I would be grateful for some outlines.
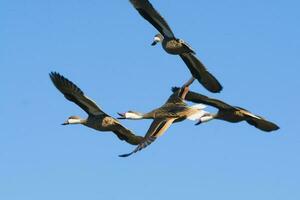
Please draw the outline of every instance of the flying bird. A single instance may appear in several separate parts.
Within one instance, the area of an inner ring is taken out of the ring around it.
[[[127,157],[145,148],[153,142],[160,136],[170,127],[172,123],[182,121],[186,119],[193,120],[199,120],[202,116],[206,114],[207,112],[203,110],[206,106],[201,104],[197,104],[193,106],[188,106],[183,100],[185,95],[188,90],[188,87],[184,87],[171,95],[168,99],[165,104],[160,107],[149,112],[144,114],[139,112],[130,111],[123,113],[118,113],[121,117],[118,119],[153,119],[153,121],[145,136],[143,140],[131,153],[127,154],[120,155],[120,157]]]
[[[138,145],[143,141],[143,137],[137,136],[131,131],[120,124],[119,121],[110,116],[101,110],[94,101],[87,97],[79,87],[78,87],[72,82],[67,79],[63,76],[56,72],[52,72],[49,74],[53,83],[58,90],[64,95],[66,99],[76,104],[85,111],[88,115],[87,119],[83,119],[78,116],[71,116],[61,125],[80,124],[99,131],[110,131],[114,133],[120,140],[124,140],[128,143],[134,145]]]
[[[249,124],[263,131],[268,132],[274,131],[279,129],[279,128],[275,123],[268,121],[262,117],[254,114],[247,110],[243,108],[235,106],[232,106],[220,100],[216,99],[210,98],[201,94],[192,91],[188,91],[185,97],[185,101],[190,101],[194,103],[201,103],[203,104],[212,106],[218,109],[218,112],[214,114],[208,112],[202,116],[196,125],[200,124],[204,122],[207,122],[213,119],[218,119],[233,123],[242,122],[240,121],[245,121]],[[172,91],[176,93],[182,88],[177,87],[173,87]]]
[[[195,55],[194,50],[185,42],[181,39],[176,38],[167,22],[156,10],[148,0],[130,0],[131,3],[141,16],[155,27],[159,32],[159,34],[155,35],[154,40],[152,44],[153,46],[158,43],[162,43],[162,47],[167,53],[175,55],[179,55],[187,66],[191,73],[194,78],[196,78],[208,91],[216,93],[222,91],[222,86],[218,81],[206,68],[202,63]]]

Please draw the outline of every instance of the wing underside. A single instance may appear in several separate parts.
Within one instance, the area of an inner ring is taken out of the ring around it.
[[[168,129],[175,119],[173,118],[171,119],[154,119],[143,140],[131,153],[120,155],[120,157],[127,157],[145,148],[151,144],[153,142],[160,136]]]
[[[166,21],[156,10],[148,0],[130,0],[130,1],[135,8],[140,14],[143,18],[153,25],[164,37],[169,38],[175,38],[173,33],[171,29]]]

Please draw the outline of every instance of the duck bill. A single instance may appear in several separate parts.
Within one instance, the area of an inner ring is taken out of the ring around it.
[[[196,126],[200,125],[201,124],[202,124],[201,118],[195,125]]]
[[[62,125],[68,125],[69,123],[67,121],[61,124]]]
[[[116,113],[121,117],[116,118],[119,119],[126,119],[125,114],[126,113],[118,113],[120,112]]]
[[[151,45],[151,46],[155,46],[158,42],[157,41],[153,41]]]

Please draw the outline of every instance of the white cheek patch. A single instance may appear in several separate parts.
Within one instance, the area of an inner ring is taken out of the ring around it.
[[[137,115],[138,114],[132,113],[127,113],[129,112],[125,113],[125,118],[138,119],[142,117]]]
[[[213,116],[204,116],[206,117],[201,117],[201,122],[205,122],[209,121],[213,119]]]
[[[68,123],[71,124],[76,124],[80,123],[80,119],[68,119]]]
[[[161,42],[161,38],[160,38],[156,36],[155,38],[154,36],[154,41],[157,42]]]

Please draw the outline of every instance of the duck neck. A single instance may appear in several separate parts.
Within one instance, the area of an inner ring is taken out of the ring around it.
[[[155,118],[155,112],[151,112],[143,114],[143,119],[151,119]]]

